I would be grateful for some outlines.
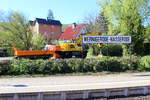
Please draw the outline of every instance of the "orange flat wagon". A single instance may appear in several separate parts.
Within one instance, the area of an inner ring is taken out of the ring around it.
[[[20,57],[27,58],[35,59],[40,58],[46,58],[44,59],[48,58],[52,58],[51,57],[55,58],[59,58],[59,55],[54,52],[55,51],[43,50],[20,50],[16,48],[12,48],[14,49],[14,56],[18,58],[22,58]]]

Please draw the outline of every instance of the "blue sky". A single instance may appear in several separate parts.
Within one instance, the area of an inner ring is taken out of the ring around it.
[[[82,22],[86,15],[94,13],[92,14],[94,14],[98,13],[100,8],[99,7],[97,4],[98,1],[101,1],[99,0],[0,0],[0,10],[9,11],[7,10],[12,10],[21,12],[25,14],[28,18],[28,19],[33,20],[37,17],[40,18],[45,18],[47,17],[48,9],[51,9],[53,11],[55,19],[58,20],[59,20],[63,23],[61,24],[69,24],[75,22]]]

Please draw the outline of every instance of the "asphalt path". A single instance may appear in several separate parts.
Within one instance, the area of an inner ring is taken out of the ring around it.
[[[0,81],[0,93],[13,93],[32,92],[42,92],[59,91],[78,90],[98,89],[113,88],[129,87],[140,86],[150,86],[150,72],[148,73],[139,73],[121,74],[103,75],[99,75],[73,76],[59,76],[43,77],[25,78],[1,78]]]

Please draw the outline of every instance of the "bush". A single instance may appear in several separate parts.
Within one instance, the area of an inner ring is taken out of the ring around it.
[[[60,59],[38,60],[20,59],[19,60],[17,59],[12,60],[4,64],[5,63],[0,63],[0,75],[14,75],[31,74],[29,75],[36,74],[50,74],[52,75],[57,74],[74,73],[97,72],[102,72],[106,71],[113,72],[121,72],[130,71],[134,71],[139,69],[138,64],[139,66],[139,57],[132,57],[132,59],[129,58],[131,57],[100,57],[98,58],[79,59],[74,58],[70,59]]]
[[[83,72],[83,68],[84,60],[82,59],[77,59],[73,58],[75,59],[67,59],[65,60],[67,65],[65,65],[69,67],[68,68],[67,71],[68,69],[70,74],[71,73]],[[63,69],[66,70],[66,68]],[[65,67],[66,66],[64,66],[64,67]]]
[[[104,56],[122,56],[123,54],[123,50],[121,45],[118,45],[114,44],[116,45],[112,44],[108,44],[108,46],[106,45],[102,47],[101,51]]]
[[[141,70],[150,71],[150,56],[145,56],[143,57],[142,57],[139,63],[139,70]]]
[[[150,55],[150,43],[144,43],[144,55]]]
[[[10,66],[11,62],[9,61],[0,61],[0,75],[6,75],[10,74]]]
[[[90,44],[88,51],[88,55],[91,55],[96,56],[100,54],[100,46],[97,44],[92,44],[91,46]]]
[[[119,72],[132,71],[136,71],[138,68],[138,63],[140,59],[140,57],[136,57],[134,56],[132,57],[111,57],[108,62],[110,67],[109,70],[109,71],[114,72]]]
[[[11,74],[15,75],[28,74],[32,74],[36,72],[37,72],[35,67],[37,66],[35,64],[36,62],[33,63],[31,60],[27,59],[21,59],[19,60],[12,60],[12,63],[10,67],[11,73]]]

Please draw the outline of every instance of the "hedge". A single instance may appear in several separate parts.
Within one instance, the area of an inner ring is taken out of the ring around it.
[[[17,60],[17,59],[10,60],[12,61],[2,62],[0,64],[0,75],[14,75],[31,74],[29,75],[36,74],[48,74],[52,75],[57,74],[76,73],[95,72],[102,72],[106,71],[113,72],[118,72],[133,71],[141,69],[139,66],[140,58],[141,57],[132,57],[132,59],[131,59],[128,57],[124,58],[120,57],[110,57],[112,58],[105,57],[99,58],[80,59],[71,58],[73,59],[59,59],[53,60],[55,59],[43,60],[37,60],[21,59]]]
[[[142,70],[146,71],[150,71],[150,56],[145,56],[141,58],[139,62],[140,66],[139,64],[139,70],[144,71]]]
[[[102,54],[105,56],[120,56],[120,58],[123,54],[123,49],[121,45],[119,44],[107,44],[109,45],[104,45],[101,50]]]

